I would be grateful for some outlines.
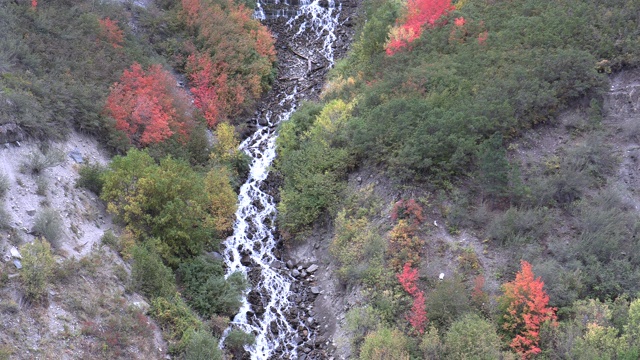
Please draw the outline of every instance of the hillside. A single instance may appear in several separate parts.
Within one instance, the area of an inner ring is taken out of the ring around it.
[[[638,308],[637,209],[635,151],[637,55],[637,6],[627,1],[549,2],[435,1],[365,1],[365,12],[349,56],[337,64],[320,101],[303,107],[280,129],[278,170],[282,179],[279,225],[296,259],[321,260],[320,282],[327,295],[317,301],[332,327],[339,356],[346,358],[451,358],[630,359],[638,356],[634,315]]]
[[[17,0],[0,5],[0,71],[0,358],[211,359],[286,358],[313,359],[636,359],[640,357],[640,255],[639,248],[640,116],[640,4],[633,0],[516,0],[406,0],[320,1],[309,4],[232,0],[168,0],[121,2]]]

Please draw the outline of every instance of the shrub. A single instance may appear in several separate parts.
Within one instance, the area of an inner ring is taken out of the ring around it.
[[[175,280],[172,271],[162,263],[161,259],[156,253],[144,246],[139,245],[134,247],[132,251],[133,259],[133,264],[131,272],[131,280],[134,288],[150,298],[162,297],[169,298],[176,294]]]
[[[245,333],[244,331],[236,329],[232,329],[229,333],[226,338],[224,343],[226,348],[227,348],[234,354],[234,358],[240,359],[244,350],[244,346],[249,345],[249,346],[255,344],[255,336],[250,333]]]
[[[42,175],[38,175],[35,180],[36,186],[36,194],[42,196],[46,195],[46,191],[48,188],[48,181],[46,177]]]
[[[37,150],[30,153],[25,157],[27,158],[20,163],[20,171],[23,173],[33,175],[40,175],[45,169],[56,166],[64,161],[65,157],[64,153],[60,150],[50,148],[44,153]]]
[[[5,174],[0,174],[0,199],[4,198],[5,194],[6,195],[10,188],[10,181],[9,177]]]
[[[81,166],[78,171],[79,177],[74,186],[84,188],[90,191],[99,196],[102,190],[102,187],[104,183],[104,179],[103,176],[106,170],[105,167],[97,163],[88,163]]]
[[[384,255],[386,248],[386,243],[382,237],[378,235],[366,219],[362,218],[358,219],[346,218],[346,211],[343,210],[339,212],[335,222],[335,234],[330,247],[330,252],[338,261],[340,266],[337,272],[338,277],[344,282],[348,284],[355,284],[363,280],[370,284],[376,284],[382,275],[383,269]]]
[[[549,210],[544,208],[526,209],[510,208],[500,216],[496,216],[488,226],[487,233],[487,237],[497,242],[502,245],[520,245],[544,239],[546,237],[549,227]]]
[[[11,226],[12,217],[11,215],[5,208],[3,205],[0,205],[0,229],[4,229],[2,230],[9,229]]]
[[[426,310],[429,315],[430,320],[440,328],[445,328],[461,316],[471,310],[470,300],[468,290],[460,277],[448,278],[438,283],[433,290],[427,293],[426,304]]]
[[[31,300],[37,303],[45,300],[47,296],[47,287],[52,277],[55,264],[49,243],[45,240],[41,239],[37,239],[30,243],[26,244],[21,248],[22,262],[23,267],[21,273],[21,277],[24,287],[26,297]]]
[[[458,360],[472,359],[483,360],[490,360],[500,358],[501,341],[494,326],[488,321],[475,314],[467,314],[453,323],[443,338],[446,347],[447,359]]]
[[[187,305],[183,302],[182,298],[175,296],[169,299],[162,297],[157,297],[151,301],[149,313],[156,321],[163,331],[170,346],[169,351],[175,354],[182,352],[186,349],[190,339],[189,335],[196,331],[203,331],[203,324]]]
[[[218,340],[205,330],[200,330],[198,331],[191,329],[187,335],[188,340],[184,352],[183,358],[186,360],[222,360],[222,352],[218,347]]]
[[[225,275],[223,265],[220,261],[209,261],[204,255],[191,260],[183,262],[178,269],[177,273],[182,284],[184,286],[183,293],[191,307],[204,317],[208,318],[217,314],[222,314],[230,316],[237,312],[241,304],[241,294],[248,285],[243,274],[239,272],[235,272],[225,279]]]
[[[387,359],[402,360],[409,360],[410,356],[407,350],[408,340],[402,332],[396,329],[390,329],[385,327],[381,327],[367,335],[361,348],[359,359],[362,360],[383,360]]]
[[[32,231],[37,236],[42,236],[55,248],[60,248],[60,240],[64,233],[63,228],[64,223],[62,218],[58,212],[54,209],[47,207],[42,209],[36,214]]]

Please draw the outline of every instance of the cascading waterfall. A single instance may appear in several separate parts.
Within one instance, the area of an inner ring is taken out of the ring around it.
[[[287,34],[274,33],[276,37],[287,38],[288,42],[300,41],[308,51],[308,57],[297,53],[290,64],[280,64],[281,76],[284,68],[290,74],[289,81],[296,76],[297,85],[275,83],[274,92],[257,112],[253,120],[257,130],[239,146],[252,158],[249,177],[240,189],[233,235],[224,242],[224,259],[228,268],[227,275],[239,270],[249,277],[252,287],[249,296],[245,296],[240,310],[233,320],[231,326],[255,334],[255,344],[248,349],[252,359],[297,359],[299,343],[312,340],[313,332],[300,319],[296,304],[290,301],[292,284],[296,281],[288,273],[279,269],[284,268],[274,253],[278,241],[275,235],[276,205],[272,196],[267,193],[265,181],[270,167],[276,155],[275,150],[276,128],[279,123],[288,119],[301,99],[308,97],[314,83],[309,79],[316,69],[328,69],[334,65],[334,46],[341,8],[335,6],[333,0],[322,4],[317,0],[310,2],[304,0],[296,5],[282,4],[277,0],[265,0],[258,3],[254,16],[262,20],[287,20],[284,27]],[[300,339],[299,327],[305,327],[307,339]],[[292,44],[284,44],[278,50],[282,51]],[[291,325],[291,319],[296,320],[295,325]]]

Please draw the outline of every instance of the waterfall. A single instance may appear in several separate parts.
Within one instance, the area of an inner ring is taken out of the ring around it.
[[[268,25],[276,38],[276,47],[279,53],[279,78],[251,121],[256,130],[239,147],[252,158],[248,180],[240,188],[233,235],[224,242],[224,260],[228,268],[227,275],[239,270],[248,277],[252,286],[244,298],[240,310],[230,325],[255,335],[255,344],[246,348],[254,359],[297,359],[299,346],[313,341],[314,331],[301,320],[301,316],[307,309],[301,309],[291,300],[292,294],[291,288],[295,281],[274,253],[278,243],[275,222],[277,213],[274,198],[268,193],[266,181],[271,164],[276,156],[275,145],[278,124],[288,119],[302,99],[316,97],[324,75],[334,65],[334,50],[342,7],[331,0],[318,1],[282,2],[278,0],[261,0],[257,5],[254,15]]]

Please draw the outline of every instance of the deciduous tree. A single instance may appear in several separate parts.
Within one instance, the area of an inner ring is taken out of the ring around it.
[[[172,75],[158,64],[150,66],[146,72],[140,64],[134,63],[129,70],[124,71],[119,81],[113,85],[105,106],[105,112],[116,120],[116,128],[126,133],[133,144],[141,146],[161,142],[174,135],[185,141],[192,126],[189,106],[190,102],[186,91],[176,86],[176,82]]]
[[[514,280],[503,285],[504,293],[500,300],[504,313],[502,317],[502,330],[513,339],[509,346],[525,359],[541,352],[539,345],[540,338],[539,333],[541,324],[548,321],[556,324],[556,309],[548,306],[549,297],[543,289],[544,284],[540,278],[535,279],[531,264],[523,260],[521,264],[521,271],[517,273]]]

